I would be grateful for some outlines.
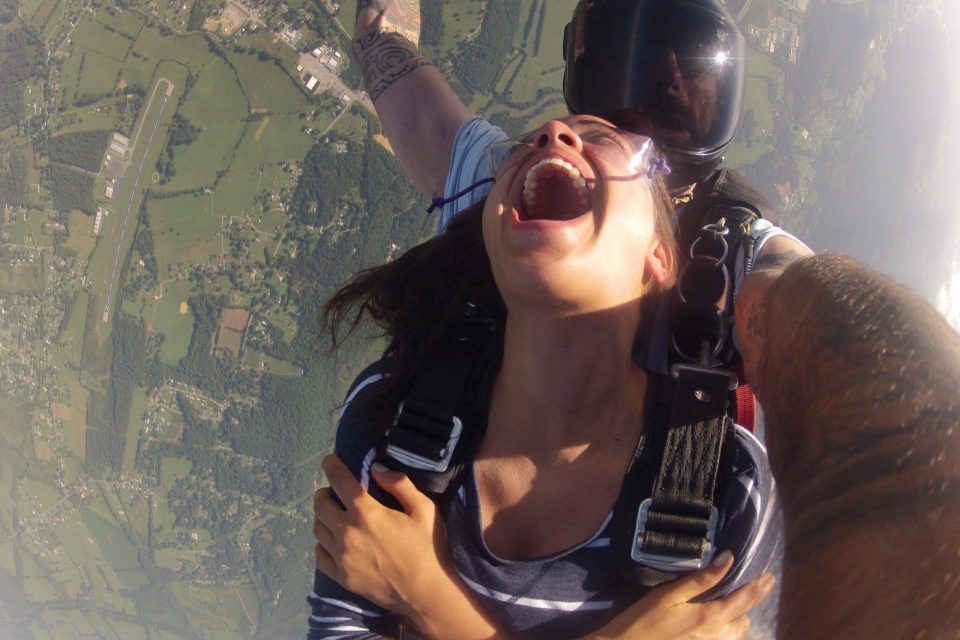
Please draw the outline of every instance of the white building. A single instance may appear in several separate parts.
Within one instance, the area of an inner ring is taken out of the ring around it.
[[[306,89],[310,91],[314,90],[318,83],[318,79],[312,75],[308,75],[306,81]]]

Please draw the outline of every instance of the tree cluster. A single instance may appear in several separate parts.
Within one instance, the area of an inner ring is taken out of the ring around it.
[[[475,41],[455,58],[455,68],[459,77],[472,91],[487,94],[492,94],[505,61],[510,57],[515,36],[519,27],[520,9],[520,0],[488,0],[480,31]]]
[[[443,13],[444,0],[421,0],[420,4],[421,12],[421,46],[441,46],[444,34]]]
[[[161,177],[159,183],[164,184],[170,180],[176,173],[174,164],[175,156],[174,147],[188,145],[194,142],[201,131],[199,127],[195,126],[185,117],[175,113],[174,119],[169,131],[168,143],[157,162],[157,170]]]
[[[337,153],[336,145],[340,140],[332,135],[329,143],[319,142],[312,148],[303,161],[302,172],[291,200],[290,209],[292,215],[302,223],[315,226],[322,224],[335,211],[342,205],[346,196],[356,187],[362,171],[363,155],[362,150],[354,143],[346,143],[348,147],[346,153]]]
[[[99,172],[101,162],[109,142],[110,132],[105,130],[91,131],[61,134],[53,137],[46,146],[46,153],[51,161],[74,166],[95,173]]]
[[[42,72],[44,64],[44,50],[42,41],[35,33],[25,28],[13,30],[0,40],[0,114],[0,131],[20,121],[26,116],[26,108],[24,93],[27,82]]]
[[[95,212],[93,193],[95,185],[95,179],[90,175],[56,164],[49,164],[42,169],[42,179],[45,187],[51,194],[54,206],[58,210],[64,213],[76,209],[91,215]]]
[[[0,165],[0,208],[7,206],[23,206],[27,204],[28,185],[27,161],[20,153],[10,153],[6,168]]]

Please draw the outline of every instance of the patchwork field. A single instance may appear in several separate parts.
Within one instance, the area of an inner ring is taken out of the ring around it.
[[[247,126],[245,119],[248,113],[247,102],[234,71],[224,62],[217,57],[200,71],[179,113],[200,129],[199,135],[191,144],[174,147],[175,158],[174,165],[176,173],[167,184],[156,187],[161,192],[172,192],[212,186],[220,172],[232,162],[236,154],[236,147]]]

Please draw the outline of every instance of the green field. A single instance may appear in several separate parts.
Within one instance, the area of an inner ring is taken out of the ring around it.
[[[77,97],[87,94],[97,95],[114,91],[116,87],[116,82],[123,63],[94,51],[89,51],[82,54],[83,60],[82,71],[77,84]]]
[[[159,353],[161,361],[174,366],[186,355],[193,328],[193,317],[189,310],[185,313],[181,313],[181,306],[196,292],[189,280],[166,281],[161,285],[162,295],[160,300],[149,299],[143,313],[150,333],[164,333],[164,340]]]
[[[294,114],[308,106],[306,97],[297,87],[291,77],[279,69],[272,61],[262,62],[254,54],[231,54],[230,59],[239,74],[240,83],[253,111],[265,111],[275,114]]]
[[[175,175],[167,184],[157,187],[159,191],[171,192],[214,185],[218,172],[226,169],[234,159],[236,147],[247,125],[244,119],[248,113],[247,102],[232,70],[221,59],[216,59],[202,70],[179,112],[202,131],[191,145],[175,146]]]
[[[148,404],[146,394],[143,388],[137,386],[133,392],[133,396],[125,440],[125,446],[123,460],[123,469],[125,473],[132,474],[135,472],[135,461],[137,446],[140,436],[140,432],[144,424],[143,415],[147,408]]]
[[[752,49],[749,54],[744,113],[752,110],[756,125],[749,145],[745,135],[740,135],[735,141],[728,154],[729,166],[736,167],[747,166],[757,161],[761,156],[772,148],[768,143],[772,138],[774,115],[770,97],[771,89],[775,92],[783,83],[783,73],[768,54]]]
[[[222,240],[217,235],[221,228],[221,218],[211,213],[216,201],[211,195],[197,194],[149,201],[149,218],[155,246],[155,251],[160,269],[161,278],[169,277],[169,266],[174,263],[185,262],[203,262],[220,253]]]
[[[125,12],[111,14],[107,12],[98,12],[97,19],[101,24],[125,35],[132,39],[136,39],[144,27],[146,21],[139,13],[132,11],[123,11]]]
[[[204,38],[198,35],[182,36],[163,36],[155,27],[147,27],[142,30],[131,52],[131,56],[139,56],[147,62],[154,64],[164,60],[176,61],[186,66],[191,73],[197,74],[211,60],[212,55]]]
[[[90,16],[80,21],[74,30],[72,38],[77,47],[89,52],[95,52],[119,62],[124,60],[133,43],[130,38],[109,30],[95,17]]]
[[[217,186],[212,199],[214,213],[221,215],[253,214],[254,197],[263,191],[277,191],[286,184],[288,177],[279,166],[280,161],[301,160],[313,144],[312,139],[301,132],[303,121],[294,116],[270,116],[269,121],[264,120],[250,124],[240,145],[233,165]],[[251,219],[260,230],[268,234],[266,238],[258,234],[264,240],[272,239],[275,225],[285,222],[279,217],[275,217],[273,226]],[[257,207],[256,216],[261,213]]]
[[[244,607],[255,621],[259,612],[258,600],[253,593],[249,593],[247,587],[221,586],[201,586],[186,582],[177,582],[170,585],[173,592],[182,605],[182,611],[188,618],[193,629],[204,629],[204,637],[224,640],[248,635],[251,627],[244,612]],[[247,592],[247,596],[241,605],[240,592]]]

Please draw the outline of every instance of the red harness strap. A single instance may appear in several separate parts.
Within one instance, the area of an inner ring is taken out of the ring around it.
[[[736,401],[736,423],[744,427],[754,433],[756,413],[756,399],[748,383],[741,383],[735,391]]]

